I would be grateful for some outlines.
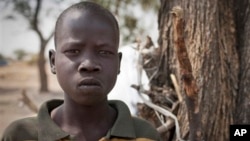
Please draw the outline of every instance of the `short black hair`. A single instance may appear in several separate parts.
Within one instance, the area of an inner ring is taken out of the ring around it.
[[[117,34],[117,40],[119,44],[119,26],[117,21],[113,14],[107,9],[93,2],[85,1],[84,2],[80,2],[73,5],[64,10],[59,16],[56,22],[55,28],[55,32],[54,37],[55,47],[57,47],[57,41],[58,31],[59,31],[61,27],[61,23],[67,14],[75,10],[80,11],[80,10],[84,11],[93,12],[105,17],[106,18],[114,25],[111,26],[113,26]]]

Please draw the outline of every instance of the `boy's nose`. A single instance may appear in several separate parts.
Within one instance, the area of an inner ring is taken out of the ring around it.
[[[86,59],[82,61],[78,67],[78,71],[81,72],[97,72],[101,70],[101,66],[96,63],[95,62],[90,60],[91,59]]]

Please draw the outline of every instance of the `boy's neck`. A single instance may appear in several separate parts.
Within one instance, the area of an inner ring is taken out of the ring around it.
[[[69,101],[66,100],[61,106],[52,111],[51,116],[52,118],[64,131],[74,135],[79,134],[79,136],[82,136],[83,134],[91,136],[91,131],[95,131],[100,132],[97,134],[102,134],[103,137],[112,126],[115,121],[116,117],[116,110],[109,106],[108,102],[104,101],[93,106],[87,106],[79,105],[69,100]],[[97,136],[98,135],[94,135],[92,136]]]
[[[111,108],[107,101],[103,101],[98,103],[98,104],[90,106],[80,105],[76,103],[71,100],[65,100],[64,104],[62,106],[63,117],[64,117],[67,119],[79,121],[82,123],[87,124],[91,124],[97,122],[99,122],[108,118],[109,118],[110,114],[115,111],[113,108]]]

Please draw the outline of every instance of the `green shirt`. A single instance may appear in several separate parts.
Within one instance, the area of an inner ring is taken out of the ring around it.
[[[44,103],[41,107],[36,117],[31,117],[18,120],[12,123],[5,131],[3,135],[2,141],[69,141],[74,140],[72,136],[65,132],[52,120],[50,116],[50,112],[55,108],[62,104],[64,102],[61,100],[52,100]],[[100,141],[145,141],[160,140],[159,134],[151,125],[151,124],[144,120],[131,116],[128,107],[124,103],[120,101],[113,100],[109,102],[110,106],[116,109],[118,114],[117,113],[117,118],[112,128],[108,131],[107,135],[99,140]]]

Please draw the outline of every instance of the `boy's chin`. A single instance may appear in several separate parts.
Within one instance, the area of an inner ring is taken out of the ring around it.
[[[104,102],[106,103],[107,99],[107,95],[106,95],[99,93],[94,93],[88,92],[90,93],[83,93],[78,96],[74,98],[74,101],[78,104],[84,106],[95,106],[100,104]]]

